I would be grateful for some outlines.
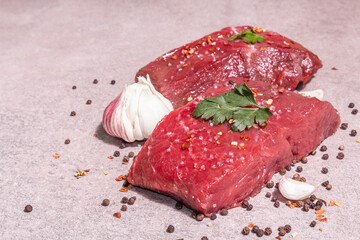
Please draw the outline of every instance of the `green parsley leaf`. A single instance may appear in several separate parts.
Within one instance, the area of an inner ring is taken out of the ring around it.
[[[242,131],[246,129],[250,129],[256,123],[260,125],[269,119],[268,117],[273,115],[269,108],[264,107],[257,104],[253,94],[246,84],[237,85],[237,86],[229,92],[213,97],[208,97],[200,101],[194,110],[192,114],[195,117],[200,117],[207,120],[211,118],[214,125],[217,125],[227,120],[233,119],[232,128],[233,131]],[[250,106],[257,106],[257,108],[247,108]]]
[[[252,29],[250,30],[247,29],[243,30],[241,34],[234,35],[228,38],[229,41],[232,41],[236,39],[241,39],[245,42],[248,43],[252,43],[261,42],[265,40],[265,38],[257,33]]]

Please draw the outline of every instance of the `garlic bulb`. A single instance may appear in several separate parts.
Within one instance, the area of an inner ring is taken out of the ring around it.
[[[125,87],[120,95],[108,105],[103,114],[103,126],[106,132],[112,136],[121,138],[128,142],[133,142],[136,140],[142,140],[147,138],[150,136],[156,125],[166,114],[173,110],[172,104],[163,95],[156,91],[151,82],[149,75],[145,77],[138,77],[138,82]]]
[[[282,195],[287,199],[292,200],[302,200],[307,198],[311,196],[316,189],[316,187],[307,183],[294,180],[285,176],[283,176],[281,180],[279,182],[279,190]]]
[[[324,95],[324,93],[322,89],[316,89],[318,90],[309,91],[305,91],[297,92],[300,94],[304,96],[313,97],[318,98],[316,99],[322,100]]]

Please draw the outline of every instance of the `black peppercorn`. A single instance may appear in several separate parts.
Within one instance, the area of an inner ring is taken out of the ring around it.
[[[322,147],[321,145],[320,151],[325,152],[327,150],[327,146],[323,145]]]
[[[304,164],[306,164],[308,161],[309,160],[305,157],[301,159],[301,162]]]
[[[348,107],[350,108],[354,108],[355,104],[351,102],[352,103],[349,103]]]
[[[291,226],[287,224],[287,225],[284,226],[284,229],[286,232],[287,233],[291,232]]]
[[[242,203],[242,206],[243,208],[247,208],[249,206],[249,202],[246,200],[245,199]]]
[[[304,210],[302,211],[308,212],[310,208],[309,204],[305,203],[302,209]]]
[[[348,123],[342,123],[340,127],[342,130],[346,130],[348,127]]]
[[[351,130],[350,136],[356,136],[357,135],[357,131],[355,130]]]
[[[286,233],[285,229],[281,229],[279,232],[280,237],[281,236],[284,236]]]
[[[298,166],[296,170],[296,171],[300,173],[301,171],[302,173],[303,169],[301,166]]]
[[[110,84],[111,82],[111,85],[113,85],[117,82],[115,80],[111,80]]]
[[[271,197],[271,193],[269,192],[268,191],[265,195],[265,197],[270,198]]]
[[[260,229],[256,224],[254,227],[253,225],[252,232],[255,233]]]
[[[351,112],[351,114],[356,115],[358,113],[358,109],[353,109]]]
[[[243,236],[244,235],[248,235],[250,232],[250,228],[248,227],[244,227],[242,231]]]
[[[250,203],[246,209],[247,211],[251,211],[253,209],[253,205],[251,204]]]
[[[309,198],[311,202],[315,201],[316,199],[316,197],[313,193]]]
[[[310,227],[315,227],[316,223],[316,221],[313,221],[310,223]]]
[[[204,218],[205,217],[204,214],[198,213],[196,217],[197,222],[198,221],[202,221]]]
[[[119,157],[120,156],[120,152],[119,151],[115,151],[113,155],[115,156],[113,157]]]
[[[127,197],[123,197],[121,201],[121,203],[128,203],[128,198]]]
[[[266,185],[267,188],[273,188],[274,186],[274,182],[273,181],[269,181]]]
[[[166,231],[169,233],[173,233],[175,229],[173,225],[170,225],[168,226]]]
[[[260,229],[256,232],[256,234],[258,237],[262,237],[264,234],[264,230]]]
[[[266,227],[265,229],[265,233],[263,233],[267,236],[271,235],[272,231],[270,227]]]
[[[127,206],[126,205],[122,205],[121,210],[122,211],[127,211]]]
[[[281,175],[285,175],[286,171],[287,170],[283,168],[283,169],[280,170],[279,174]]]
[[[175,206],[176,209],[179,210],[183,208],[183,204],[179,202],[177,202]]]
[[[30,205],[26,205],[24,209],[25,210],[23,211],[28,213],[32,211],[33,209],[34,208]]]
[[[342,160],[344,157],[344,153],[340,152],[337,154],[337,159]]]
[[[328,160],[329,156],[328,154],[323,154],[322,159],[324,160]]]
[[[102,202],[102,206],[108,206],[110,204],[110,200],[108,199],[104,199]]]
[[[278,208],[280,206],[280,202],[279,201],[275,201],[274,206],[274,207]]]
[[[328,173],[328,169],[325,167],[323,167],[321,171],[321,173],[326,174]]]
[[[96,80],[95,78],[93,81],[93,84],[97,84],[98,82],[97,78]]]
[[[210,217],[211,220],[215,220],[217,217],[217,216],[214,212]]]
[[[287,171],[290,171],[291,170],[291,166],[289,165],[285,167]]]
[[[222,216],[224,216],[228,215],[228,210],[226,209],[222,209],[220,212],[221,217]]]
[[[135,202],[136,198],[134,197],[130,197],[128,201],[128,205],[133,205]]]

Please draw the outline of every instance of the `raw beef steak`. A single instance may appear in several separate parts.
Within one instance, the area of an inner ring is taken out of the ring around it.
[[[255,195],[259,192],[266,182],[270,180],[273,174],[291,163],[294,159],[298,161],[312,151],[327,137],[334,134],[340,122],[339,114],[329,102],[322,102],[315,98],[309,98],[287,90],[279,90],[271,84],[257,81],[246,81],[250,89],[254,92],[257,103],[263,106],[268,106],[273,113],[265,128],[256,127],[240,132],[233,132],[227,123],[212,126],[211,121],[194,118],[191,113],[202,98],[221,94],[228,91],[237,84],[225,84],[209,89],[206,93],[184,106],[173,111],[161,120],[135,159],[129,173],[128,180],[131,184],[156,191],[170,196],[207,216],[221,209],[238,206],[243,200]],[[239,79],[233,80],[240,85],[245,80]]]
[[[188,97],[196,97],[205,91],[216,83],[223,82],[228,77],[244,77],[254,80],[258,80],[269,81],[274,84],[293,90],[301,82],[306,83],[316,71],[322,66],[321,62],[317,56],[299,44],[277,33],[267,31],[254,27],[256,32],[266,38],[262,43],[249,44],[240,39],[229,41],[228,38],[233,35],[241,33],[245,29],[251,29],[251,26],[241,26],[237,27],[228,27],[216,32],[210,34],[200,39],[173,50],[159,57],[138,71],[136,77],[149,75],[155,88],[173,103],[174,109],[186,104]]]

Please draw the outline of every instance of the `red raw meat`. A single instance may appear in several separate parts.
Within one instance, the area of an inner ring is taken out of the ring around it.
[[[249,88],[256,93],[255,98],[258,103],[263,106],[269,106],[273,114],[264,129],[256,125],[251,129],[240,132],[233,132],[228,123],[212,126],[211,122],[193,117],[192,113],[196,106],[202,98],[221,94],[229,90],[236,85],[225,84],[209,89],[206,93],[184,106],[173,111],[161,120],[135,159],[129,173],[128,180],[131,184],[156,191],[170,196],[195,210],[208,215],[224,208],[228,209],[239,205],[243,200],[258,193],[266,182],[270,180],[273,174],[291,163],[294,159],[298,161],[312,151],[327,137],[334,134],[340,123],[339,114],[329,102],[319,100],[315,98],[309,98],[287,90],[283,92],[272,85],[264,82],[254,81],[246,81]],[[241,84],[245,80],[239,79],[234,79],[236,83]],[[264,102],[272,98],[274,102],[270,105]]]
[[[239,39],[232,41],[227,40],[231,36],[240,33],[245,29],[251,29],[251,26],[241,26],[237,27],[228,27],[216,32],[210,34],[200,39],[173,50],[159,57],[138,71],[136,77],[149,75],[155,88],[173,103],[174,109],[186,104],[188,97],[196,97],[211,87],[216,83],[220,83],[229,77],[244,77],[253,80],[269,81],[282,87],[293,90],[301,81],[305,84],[322,65],[318,57],[299,44],[277,33],[255,28],[265,39],[262,43],[249,44]]]

